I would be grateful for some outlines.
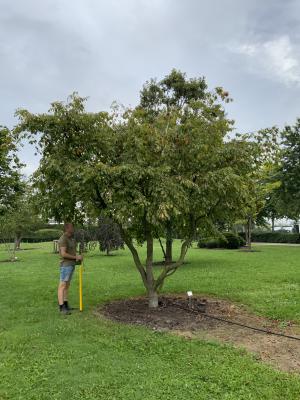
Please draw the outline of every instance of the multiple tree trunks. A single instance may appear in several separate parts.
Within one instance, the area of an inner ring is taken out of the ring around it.
[[[141,92],[140,104],[135,108],[123,110],[113,108],[111,112],[88,113],[85,108],[85,99],[73,93],[67,103],[53,102],[49,113],[34,114],[26,110],[18,110],[19,125],[14,129],[20,136],[28,138],[41,147],[42,157],[39,168],[34,178],[34,184],[39,196],[41,213],[63,220],[81,220],[87,213],[93,217],[102,213],[111,217],[121,230],[123,239],[130,250],[149,297],[149,307],[156,308],[158,304],[157,296],[166,278],[173,274],[183,262],[187,251],[198,229],[211,230],[220,222],[231,223],[245,216],[247,210],[246,201],[252,188],[252,172],[257,169],[256,145],[244,138],[227,139],[227,134],[232,133],[233,121],[228,119],[223,104],[231,101],[228,92],[221,87],[209,91],[204,77],[188,79],[184,73],[174,70],[160,81],[151,80],[145,84]],[[165,264],[158,275],[153,273],[153,241],[158,233],[166,236]],[[110,230],[115,226],[102,221],[101,228],[104,246],[102,251],[112,250]],[[175,230],[183,239],[179,258],[174,263],[172,255],[172,242]],[[147,244],[147,254],[146,263],[141,261],[133,240]],[[122,248],[122,243],[114,243],[114,248]]]

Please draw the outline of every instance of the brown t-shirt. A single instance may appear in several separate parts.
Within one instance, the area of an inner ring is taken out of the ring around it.
[[[71,255],[75,256],[76,254],[76,242],[74,238],[73,237],[69,237],[65,234],[64,234],[58,239],[59,253],[61,247],[66,247],[66,252]],[[76,264],[76,260],[72,260],[67,258],[62,258],[64,257],[60,256],[61,259],[60,264],[66,266],[70,265],[74,265]]]

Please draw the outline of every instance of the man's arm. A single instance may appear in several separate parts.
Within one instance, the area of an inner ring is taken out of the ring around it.
[[[81,261],[83,259],[82,255],[77,255],[75,256],[70,254],[66,252],[67,247],[60,247],[60,255],[64,258],[72,260]]]

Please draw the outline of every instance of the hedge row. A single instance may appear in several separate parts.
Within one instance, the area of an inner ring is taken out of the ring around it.
[[[292,243],[299,244],[300,242],[300,234],[295,233],[277,232],[255,232],[251,234],[252,238],[252,242],[256,242],[277,243]],[[245,233],[240,233],[240,235],[244,237]]]
[[[22,237],[21,242],[30,243],[47,242],[59,239],[62,233],[62,231],[58,229],[40,229],[40,230],[33,232],[27,234]],[[8,239],[5,239],[1,238],[2,243],[3,242],[7,242],[11,241],[12,238]]]

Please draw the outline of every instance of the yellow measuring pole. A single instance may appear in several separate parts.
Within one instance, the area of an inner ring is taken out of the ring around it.
[[[82,261],[79,268],[79,307],[80,311],[83,311],[83,300],[82,285],[83,269],[83,261]]]

